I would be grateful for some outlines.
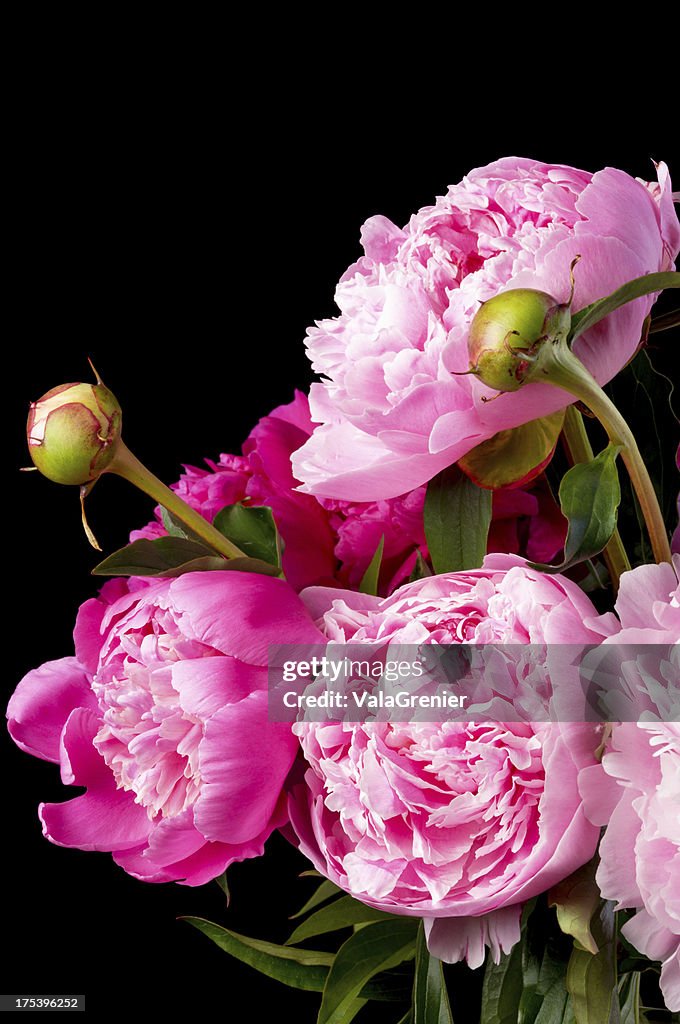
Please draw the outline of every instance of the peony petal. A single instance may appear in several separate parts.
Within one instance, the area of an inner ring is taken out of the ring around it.
[[[298,644],[322,642],[322,638],[313,624],[304,606],[292,589],[282,580],[253,573],[231,572],[204,572],[186,574],[170,583],[169,599],[185,633],[223,653],[253,665],[267,666],[269,645],[277,643]],[[231,607],[239,613],[225,613],[225,607]]]
[[[63,729],[62,744],[62,772],[65,782],[88,786],[88,793],[61,804],[41,804],[39,810],[44,836],[57,845],[88,850],[111,851],[128,849],[139,845],[149,834],[152,824],[143,808],[136,804],[133,793],[117,789],[113,775],[91,743],[99,728],[99,720],[92,712],[82,709],[75,709]]]
[[[58,763],[60,758],[60,739],[63,727],[74,708],[96,709],[96,700],[90,686],[90,676],[80,662],[74,657],[48,662],[30,672],[22,679],[10,700],[7,709],[8,729],[13,739],[21,749],[39,758]]]
[[[455,963],[465,959],[471,969],[476,969],[484,963],[487,946],[491,949],[493,962],[498,964],[502,953],[508,953],[520,939],[521,930],[520,925],[522,908],[520,904],[477,917],[453,917],[425,918],[424,922],[428,948],[432,955],[448,963]]]
[[[213,716],[207,724],[199,752],[202,784],[199,798],[194,807],[195,826],[208,840],[233,844],[248,842],[265,831],[275,810],[285,778],[294,760],[299,745],[288,724],[267,722],[267,693],[258,690],[236,704],[226,707]]]
[[[237,703],[256,689],[264,689],[268,683],[264,668],[249,665],[228,656],[216,656],[175,662],[172,666],[172,682],[179,695],[179,703],[185,712],[206,721],[226,705]]]

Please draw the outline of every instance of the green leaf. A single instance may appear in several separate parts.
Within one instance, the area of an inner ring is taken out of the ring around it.
[[[641,1020],[640,1011],[640,992],[641,972],[633,972],[622,977],[619,984],[619,996],[621,1007],[620,1016],[621,1020],[621,1024],[640,1024]]]
[[[628,282],[608,296],[596,301],[573,315],[568,340],[570,344],[574,339],[615,310],[625,304],[643,296],[666,289],[680,287],[680,272],[660,272],[642,276]]]
[[[291,987],[311,991],[322,991],[331,965],[334,959],[332,954],[277,945],[238,934],[204,919],[192,917],[180,917],[203,933],[226,952],[264,974]]]
[[[258,559],[280,568],[281,564],[281,549],[280,540],[271,508],[265,506],[255,507],[237,503],[220,510],[215,517],[213,524],[217,530],[236,545],[249,557]]]
[[[545,1002],[551,992],[551,1001],[559,1006],[558,993],[562,992],[564,1003],[567,999],[565,981],[567,962],[560,948],[562,944],[562,936],[554,936],[549,929],[554,920],[550,914],[550,923],[542,915],[537,922],[532,922],[523,929],[522,942],[522,962],[523,986],[518,1008],[518,1017],[522,1024],[535,1024]]]
[[[569,996],[565,988],[563,979],[556,980],[546,993],[541,1003],[539,1011],[532,1024],[574,1024],[574,1015]]]
[[[490,491],[480,488],[455,466],[449,466],[430,481],[427,487],[424,509],[424,522],[426,538],[435,574],[480,567],[485,556],[491,513],[492,496]]]
[[[671,329],[680,325],[680,309],[676,309],[665,314],[654,318],[651,321],[649,332],[651,334]]]
[[[342,890],[332,882],[324,880],[299,911],[292,915],[290,919],[293,920],[302,916],[332,897],[341,894]]]
[[[346,895],[319,910],[298,926],[286,942],[286,945],[296,944],[312,937],[355,925],[369,922],[387,920],[396,920],[395,916],[368,906],[350,896]]]
[[[416,556],[416,560],[412,571],[409,578],[409,582],[414,582],[414,581],[430,577],[434,574],[432,571],[419,550],[418,549]]]
[[[215,878],[215,881],[218,885],[226,897],[226,902],[229,906],[230,898],[230,892],[227,879],[227,874],[225,870],[223,873]]]
[[[392,970],[382,972],[372,977],[361,990],[360,997],[365,999],[378,1001],[399,1002],[403,1003],[410,1000],[413,986],[413,971],[411,965],[405,965]]]
[[[189,539],[189,534],[188,529],[165,508],[161,506],[160,511],[162,524],[166,532],[169,536],[178,537]]]
[[[276,567],[256,559],[248,558],[225,559],[217,555],[204,545],[186,538],[168,536],[152,540],[140,539],[111,554],[92,570],[92,574],[98,576],[134,576],[172,578],[191,571],[235,571],[256,572],[268,575],[279,575]]]
[[[175,536],[168,536],[152,540],[140,539],[114,552],[95,567],[93,571],[93,575],[123,575],[158,576],[197,559],[212,558],[216,563],[224,561],[206,546],[195,541]]]
[[[415,974],[413,990],[412,1024],[454,1024],[443,972],[442,962],[429,953],[425,937],[424,928],[421,922],[418,934],[416,949]]]
[[[322,992],[332,964],[335,958],[334,954],[279,945],[241,935],[201,918],[180,917],[199,930],[226,952],[256,970],[290,987],[311,991]],[[368,1000],[402,1002],[409,996],[411,988],[411,974],[406,975],[399,971],[385,971],[375,975],[362,986],[359,996],[362,1005]]]
[[[552,889],[548,896],[548,905],[556,907],[558,922],[562,931],[574,937],[581,947],[592,954],[597,954],[598,948],[590,928],[590,922],[599,904],[600,894],[595,878],[598,861],[594,858]]]
[[[160,507],[161,520],[164,528],[169,536],[178,537],[195,541],[206,546],[201,537],[193,531],[174,515],[168,511],[164,506]]]
[[[385,539],[383,535],[369,564],[363,576],[359,585],[359,592],[370,595],[377,595],[378,591],[378,582],[384,548]]]
[[[502,955],[499,965],[494,964],[488,952],[482,991],[482,1004],[480,1024],[517,1024],[519,1003],[522,992],[523,984],[521,965],[521,946],[518,942],[509,954]]]
[[[470,451],[457,464],[479,486],[494,489],[522,482],[527,483],[540,473],[551,459],[563,425],[565,412],[561,410],[548,416],[534,420],[511,429],[499,432]]]
[[[620,1024],[618,992],[616,972],[616,928],[613,904],[603,902],[591,921],[591,930],[599,952],[594,955],[575,946],[568,964],[566,986],[572,1001],[576,1024]]]
[[[356,1000],[369,979],[380,972],[389,970],[414,955],[418,921],[414,919],[400,919],[371,924],[355,933],[340,948],[327,978],[317,1024],[344,1024],[353,1019],[357,1011]]]
[[[615,460],[622,447],[610,444],[590,462],[576,464],[564,475],[558,492],[562,513],[569,520],[563,562],[555,566],[538,563],[528,563],[534,568],[547,573],[561,572],[574,565],[591,558],[603,550],[616,528],[618,507],[621,499],[621,489]]]

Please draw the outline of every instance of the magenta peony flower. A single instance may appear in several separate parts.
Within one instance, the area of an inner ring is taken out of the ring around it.
[[[293,401],[260,420],[243,446],[243,456],[222,454],[217,463],[206,459],[207,470],[189,466],[173,489],[189,504],[211,521],[222,507],[248,498],[254,505],[270,505],[285,543],[283,562],[287,580],[297,589],[316,584],[338,585],[357,588],[383,536],[384,545],[380,576],[380,592],[386,595],[408,580],[416,561],[417,552],[428,558],[423,525],[424,486],[390,500],[357,503],[320,499],[299,493],[290,465],[291,456],[313,433],[307,397],[297,391]],[[550,562],[563,546],[566,523],[543,477],[526,487],[493,492],[493,519],[489,536],[489,550],[518,553],[537,561]],[[165,534],[159,507],[154,522],[131,534],[131,539],[155,538]]]
[[[680,1010],[680,803],[680,708],[674,707],[665,722],[649,712],[646,721],[615,724],[601,764],[590,768],[582,774],[581,783],[587,814],[594,823],[608,826],[601,844],[597,880],[604,897],[617,901],[619,908],[636,908],[639,912],[623,927],[623,934],[645,955],[662,962],[661,986],[667,1006],[674,1011]],[[650,672],[655,674],[651,658],[645,655],[644,644],[680,644],[680,556],[674,556],[674,568],[667,564],[641,566],[623,575],[616,605],[618,620],[611,614],[596,622],[609,634],[603,643],[629,645],[638,653],[638,662],[624,666],[631,684],[649,687]],[[658,665],[662,677],[670,671],[676,687],[680,672],[680,647],[675,646],[679,657],[669,659],[674,664]]]
[[[521,903],[560,880],[593,856],[599,832],[585,817],[577,783],[583,768],[593,764],[602,729],[592,725],[519,722],[380,722],[361,723],[295,723],[308,766],[302,784],[291,786],[290,817],[302,851],[324,875],[362,901],[392,912],[434,918],[428,925],[430,948],[441,958],[452,961],[467,955],[474,966],[482,960],[485,941],[497,956],[518,938]],[[599,638],[582,623],[595,612],[591,603],[573,582],[559,576],[544,576],[528,568],[521,558],[490,554],[480,570],[436,576],[404,586],[387,600],[314,588],[301,595],[329,640],[341,642],[452,643],[593,643]]]
[[[257,424],[244,444],[242,456],[222,454],[217,463],[206,459],[208,470],[185,465],[185,472],[173,489],[192,507],[210,521],[225,506],[248,499],[255,505],[269,505],[284,541],[283,568],[288,582],[296,589],[314,584],[331,583],[336,570],[335,541],[326,512],[315,499],[296,490],[298,482],[292,475],[290,456],[310,436],[312,428],[306,396],[296,391],[293,402],[277,408]],[[159,537],[165,535],[159,507],[155,513],[156,521],[131,534],[131,540]]]
[[[645,184],[612,167],[593,174],[563,166],[551,166],[531,159],[507,158],[473,171],[432,206],[419,211],[402,231],[384,217],[371,217],[361,230],[364,255],[342,276],[335,295],[341,316],[321,322],[308,332],[308,350],[314,369],[326,379],[311,387],[311,415],[320,426],[293,458],[293,470],[311,494],[359,501],[387,498],[414,489],[493,434],[565,407],[567,394],[547,385],[535,385],[485,404],[481,398],[496,395],[473,376],[453,376],[468,369],[468,330],[480,303],[506,288],[539,288],[564,303],[569,295],[569,265],[578,253],[582,258],[576,269],[575,311],[637,276],[671,268],[680,247],[680,226],[674,211],[667,167],[658,165],[659,184]],[[576,340],[575,351],[601,384],[611,379],[634,354],[653,297],[645,297],[623,307]]]
[[[44,835],[57,845],[112,852],[117,863],[132,875],[146,881],[177,881],[196,886],[218,875],[232,862],[259,855],[270,832],[287,821],[282,786],[299,747],[288,726],[267,722],[267,645],[277,642],[318,642],[320,638],[303,604],[286,583],[269,577],[228,571],[191,574],[146,585],[116,581],[105,587],[101,598],[88,601],[81,607],[75,631],[76,656],[48,663],[26,675],[10,700],[7,715],[12,738],[25,751],[60,765],[63,783],[86,787],[88,792],[64,803],[40,805]]]

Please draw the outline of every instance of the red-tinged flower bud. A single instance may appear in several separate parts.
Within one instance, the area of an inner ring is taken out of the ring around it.
[[[567,334],[570,324],[570,305],[561,305],[546,292],[521,288],[503,292],[491,298],[480,307],[471,324],[468,345],[473,372],[489,387],[500,392],[512,392],[518,390],[529,377],[536,354],[542,343]]]
[[[82,486],[93,482],[112,463],[121,435],[121,408],[115,396],[100,382],[93,384],[75,383],[62,385],[51,390],[31,406],[27,426],[28,447],[34,465],[48,478],[57,483]]]

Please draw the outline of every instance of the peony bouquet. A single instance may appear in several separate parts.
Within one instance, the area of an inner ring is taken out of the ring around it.
[[[79,787],[79,795],[38,807],[44,837],[59,846],[110,853],[121,869],[141,881],[227,887],[230,864],[262,856],[275,829],[306,857],[314,886],[285,945],[235,932],[228,921],[185,918],[223,950],[284,985],[319,993],[318,1024],[370,1020],[379,1001],[403,1024],[608,1024],[679,1018],[680,1000],[680,552],[674,471],[678,438],[667,378],[654,368],[649,337],[680,323],[679,313],[653,314],[658,295],[679,286],[680,231],[666,165],[647,183],[610,167],[594,173],[511,157],[475,170],[401,228],[378,215],[362,227],[363,253],[336,286],[339,315],[309,329],[306,348],[319,381],[256,423],[239,454],[220,454],[166,488],[123,443],[121,406],[101,379],[56,387],[31,406],[26,437],[33,466],[53,481],[79,488],[83,523],[92,546],[100,547],[86,515],[89,491],[117,473],[155,500],[154,518],[93,569],[108,581],[77,612],[73,655],[34,668],[18,685],[7,708],[8,730],[21,750],[58,765],[63,785]],[[653,459],[636,441],[636,403],[644,386],[670,425]],[[484,979],[476,1006],[446,983],[457,962]]]

